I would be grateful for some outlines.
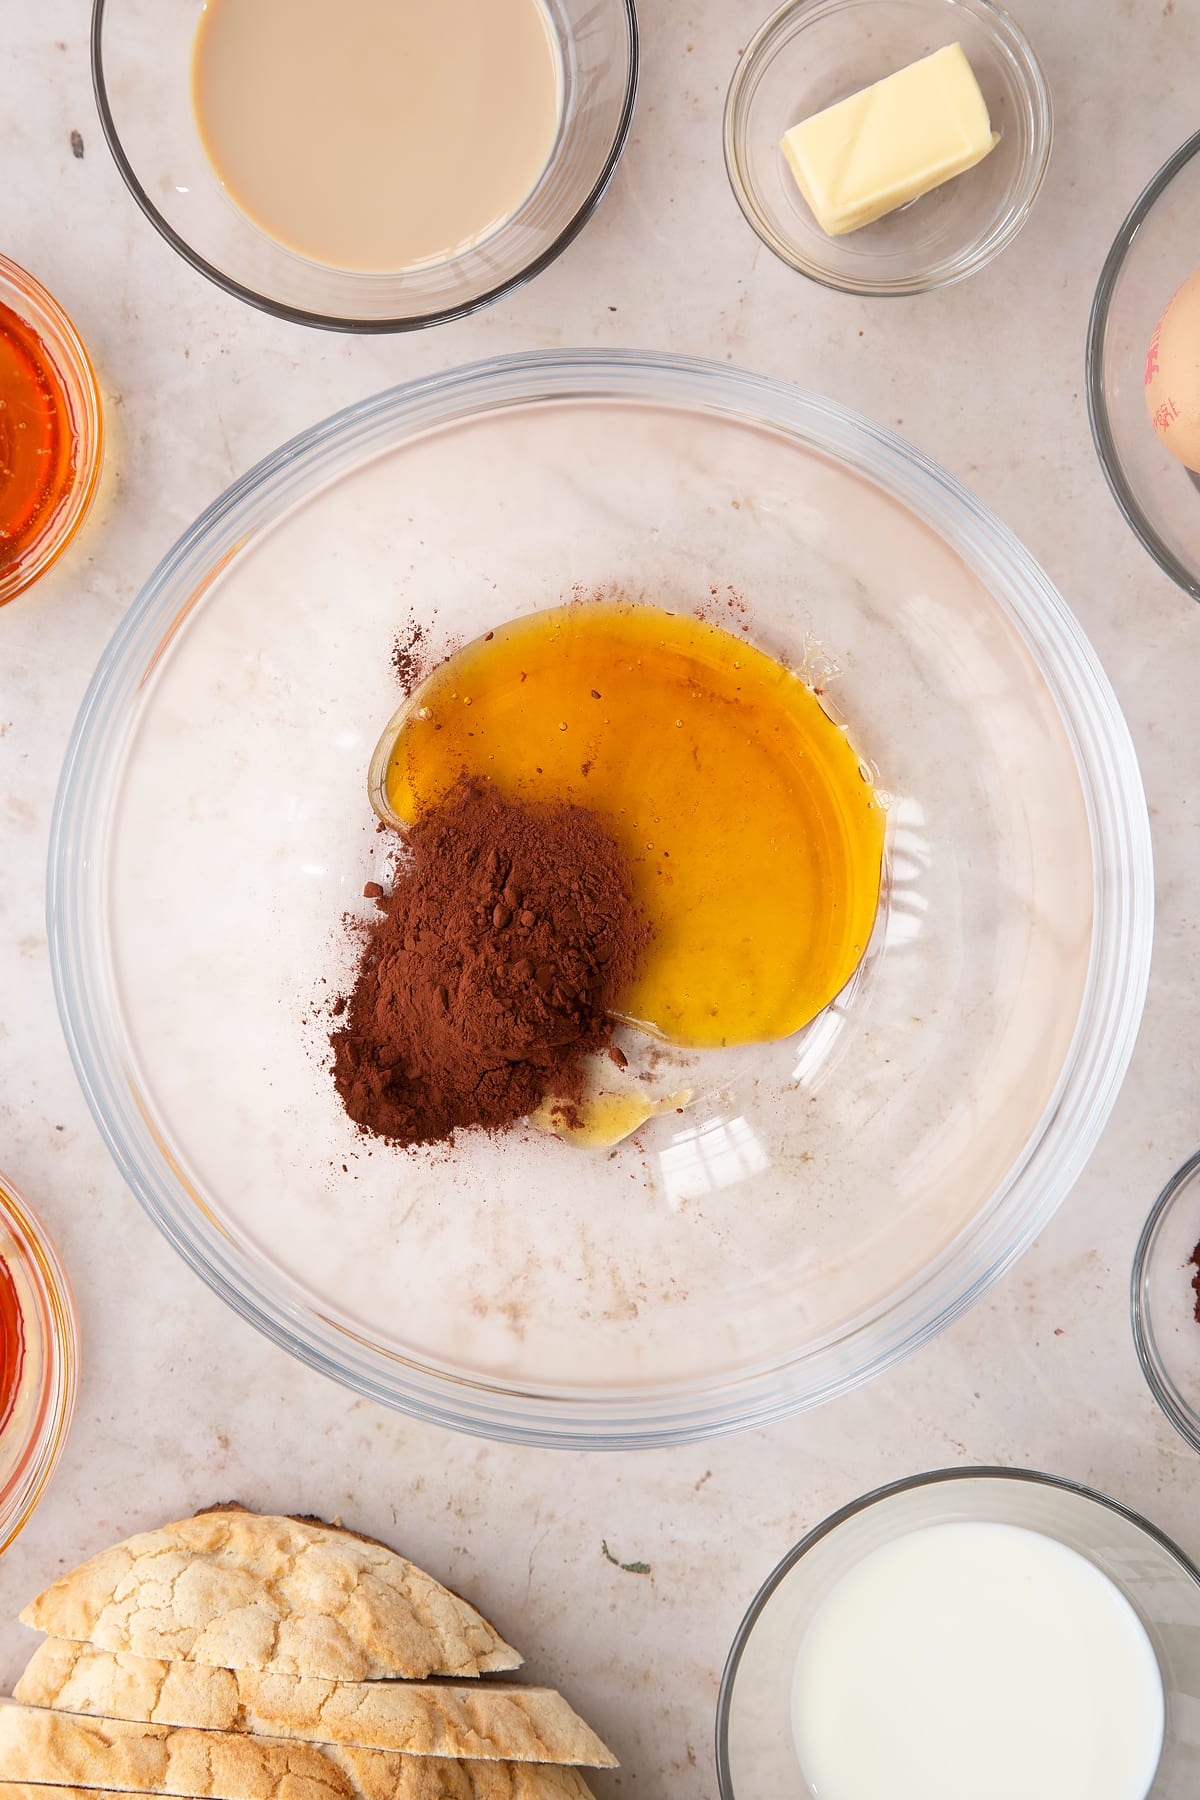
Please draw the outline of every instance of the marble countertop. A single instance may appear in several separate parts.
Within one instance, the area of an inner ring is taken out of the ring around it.
[[[20,1604],[65,1567],[131,1531],[233,1495],[256,1507],[335,1515],[388,1539],[473,1598],[530,1652],[530,1675],[559,1684],[613,1745],[625,1766],[595,1791],[713,1800],[712,1718],[723,1657],[748,1600],[780,1555],[821,1516],[879,1482],[931,1467],[987,1461],[1042,1468],[1087,1481],[1143,1511],[1200,1558],[1200,1463],[1162,1419],[1141,1379],[1129,1333],[1127,1295],[1133,1244],[1152,1199],[1200,1134],[1194,1027],[1200,978],[1195,888],[1200,760],[1193,728],[1200,618],[1140,549],[1111,502],[1092,450],[1083,395],[1083,345],[1091,293],[1109,241],[1142,184],[1194,127],[1200,12],[1171,0],[1114,0],[1099,24],[1089,0],[1026,0],[1018,9],[1054,88],[1058,141],[1041,201],[1017,243],[969,284],[911,301],[864,302],[822,291],[777,264],[746,227],[724,180],[719,126],[727,80],[766,0],[642,0],[644,75],[633,135],[610,192],[581,238],[541,278],[482,315],[421,335],[349,340],[278,323],[227,298],[186,267],[140,216],[106,151],[91,102],[85,0],[4,1],[0,57],[2,249],[60,298],[93,354],[105,394],[110,447],[100,500],[83,535],[47,579],[0,613],[0,1164],[52,1229],[74,1279],[85,1349],[77,1421],[52,1488],[0,1567],[0,1682],[11,1683],[34,1642],[14,1621]],[[799,381],[882,420],[947,465],[1017,532],[1058,584],[1100,653],[1130,721],[1148,792],[1157,861],[1158,928],[1149,1002],[1130,1074],[1103,1140],[1069,1202],[1023,1261],[973,1312],[912,1359],[837,1405],[767,1430],[672,1452],[593,1456],[512,1449],[446,1434],[347,1396],[245,1327],[188,1272],[133,1201],[100,1142],[72,1073],[55,1014],[43,916],[43,875],[53,795],[68,732],[94,664],[146,574],[198,511],[259,456],[336,407],[414,374],[521,347],[600,344],[687,350]]]

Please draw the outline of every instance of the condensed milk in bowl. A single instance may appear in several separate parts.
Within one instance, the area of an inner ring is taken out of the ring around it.
[[[920,1476],[866,1495],[818,1527],[791,1552],[760,1591],[739,1631],[724,1675],[718,1709],[717,1754],[722,1800],[962,1800],[1179,1800],[1195,1792],[1200,1758],[1200,1572],[1153,1526],[1097,1493],[1056,1478],[1004,1469],[966,1469]]]
[[[633,0],[438,0],[346,0],[334,9],[317,0],[190,0],[166,10],[151,0],[95,0],[92,67],[102,122],[117,164],[143,211],[192,265],[234,294],[281,317],[338,330],[399,330],[435,323],[484,305],[546,266],[581,228],[611,177],[628,132],[636,87],[637,32]]]
[[[192,99],[200,136],[222,189],[255,224],[281,243],[320,264],[368,274],[401,271],[451,259],[495,234],[533,193],[552,154],[562,109],[563,67],[552,22],[541,0],[358,0],[331,12],[325,0],[207,0],[199,19],[192,62]]]

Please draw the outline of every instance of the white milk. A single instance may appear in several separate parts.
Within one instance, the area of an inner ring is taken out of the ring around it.
[[[963,1522],[916,1530],[869,1554],[840,1580],[818,1609],[800,1645],[793,1681],[792,1721],[795,1746],[806,1780],[818,1800],[1063,1800],[1145,1800],[1161,1754],[1165,1702],[1157,1661],[1143,1626],[1125,1597],[1090,1561],[1051,1538],[1009,1525]]]

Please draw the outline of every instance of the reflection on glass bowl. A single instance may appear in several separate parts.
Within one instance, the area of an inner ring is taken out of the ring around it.
[[[1129,1056],[1145,989],[1151,922],[1150,850],[1144,803],[1128,732],[1090,648],[1051,585],[1000,524],[942,472],[882,429],[782,384],[688,358],[568,352],[507,358],[414,383],[347,410],[272,456],[207,510],[150,579],[103,659],[64,767],[53,837],[49,906],[55,976],[71,1049],[97,1120],[137,1195],[188,1261],[239,1311],[299,1356],[362,1392],[444,1423],[519,1441],[592,1446],[677,1441],[767,1419],[830,1398],[892,1363],[972,1302],[1034,1236],[1069,1189],[1108,1114]],[[391,645],[410,616],[423,623],[430,655],[572,594],[619,590],[688,611],[733,584],[752,640],[795,669],[836,663],[832,700],[889,799],[887,900],[859,976],[807,1033],[779,1043],[677,1055],[662,1081],[693,1096],[609,1151],[576,1151],[536,1131],[462,1136],[451,1153],[400,1156],[356,1138],[333,1097],[318,998],[343,984],[351,956],[336,922],[389,867],[365,788],[372,747],[397,704]]]

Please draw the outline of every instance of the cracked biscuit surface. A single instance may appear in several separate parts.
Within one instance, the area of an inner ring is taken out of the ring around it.
[[[30,1705],[112,1718],[359,1746],[419,1755],[530,1761],[598,1767],[615,1766],[615,1758],[555,1690],[498,1683],[333,1682],[323,1678],[212,1668],[201,1664],[148,1659],[50,1638],[38,1647],[15,1689],[15,1698]]]
[[[575,1769],[529,1763],[421,1757],[341,1746],[323,1746],[223,1732],[100,1719],[7,1703],[0,1704],[0,1800],[64,1800],[64,1791],[179,1796],[194,1800],[590,1800],[590,1791]]]
[[[374,1541],[318,1522],[231,1509],[207,1512],[136,1536],[99,1554],[50,1586],[21,1612],[21,1622],[59,1637],[144,1657],[348,1681],[398,1677],[420,1680],[430,1675],[468,1677],[517,1668],[522,1659],[475,1609],[402,1557]]]

